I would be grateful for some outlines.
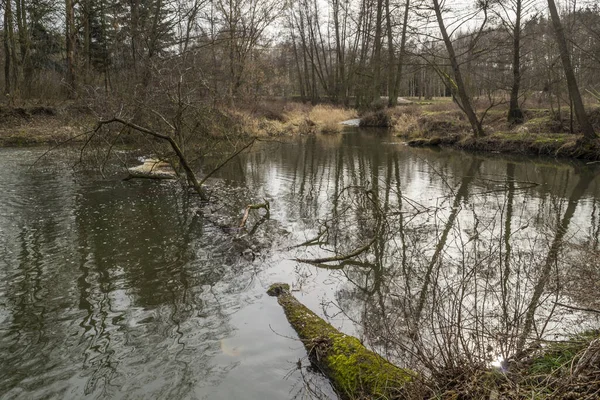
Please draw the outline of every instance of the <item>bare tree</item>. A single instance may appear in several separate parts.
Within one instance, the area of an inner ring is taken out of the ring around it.
[[[402,79],[403,66],[405,58],[406,45],[407,37],[408,21],[410,6],[410,0],[405,0],[401,35],[400,46],[396,62],[397,64],[395,75],[392,75],[392,70],[393,66],[392,61],[394,59],[393,54],[393,49],[391,39],[389,44],[390,50],[390,64],[392,67],[390,68],[391,90],[389,97],[388,105],[391,107],[397,105],[400,87]],[[389,21],[389,10],[388,13],[388,23],[391,36],[391,24]],[[387,4],[389,8],[389,0],[388,0]]]
[[[500,11],[496,13],[502,22],[502,24],[509,33],[512,39],[512,82],[510,92],[509,108],[507,118],[510,123],[518,124],[524,122],[524,115],[520,105],[520,91],[522,78],[521,57],[521,51],[522,45],[521,40],[523,19],[524,13],[526,8],[531,5],[531,1],[521,0],[511,0],[508,2],[497,1],[497,5]]]
[[[585,139],[589,140],[597,138],[595,132],[586,112],[577,82],[574,70],[571,61],[571,57],[558,11],[554,0],[548,0],[548,6],[559,50],[560,56],[567,82],[568,91],[581,129]]]
[[[463,78],[458,57],[455,51],[453,43],[447,31],[442,13],[442,7],[439,0],[433,0],[433,6],[438,24],[448,55],[454,78],[449,80],[450,87],[456,97],[457,103],[466,115],[474,133],[475,137],[482,137],[485,135],[481,122],[477,116],[473,106],[471,97],[468,92],[465,82]],[[480,29],[481,33],[485,24],[485,20]],[[487,5],[484,5],[484,12],[485,14]]]
[[[65,0],[65,30],[66,52],[67,76],[67,83],[70,87],[70,92],[72,96],[77,91],[77,83],[75,59],[76,37],[75,10],[75,5],[74,0]]]

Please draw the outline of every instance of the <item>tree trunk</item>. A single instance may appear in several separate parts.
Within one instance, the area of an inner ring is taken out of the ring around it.
[[[459,105],[467,117],[472,128],[475,137],[484,137],[484,132],[481,124],[478,119],[472,104],[463,79],[457,57],[451,40],[447,32],[442,16],[439,0],[433,0],[434,9],[440,30],[448,53],[450,62],[454,76],[454,82],[451,82],[453,89],[458,95]]]
[[[345,37],[343,39],[342,36],[340,26],[340,0],[334,0],[334,11],[333,15],[334,19],[335,36],[336,46],[336,81],[335,88],[337,100],[344,105],[346,102],[346,82],[345,59],[344,55]]]
[[[139,17],[139,0],[133,0],[131,3],[131,15],[130,19],[131,23],[131,50],[132,60],[134,72],[137,78],[137,67],[138,53],[140,46],[139,34],[140,30]]]
[[[394,53],[393,38],[391,18],[390,5],[390,0],[385,0],[386,27],[387,32],[388,54],[387,90],[388,100],[388,105],[392,104],[391,95],[393,90],[392,88],[395,83],[394,74]]]
[[[407,384],[414,379],[415,375],[411,370],[399,368],[391,364],[386,360],[364,347],[358,339],[341,333],[302,304],[291,294],[289,285],[282,283],[277,283],[270,286],[267,293],[271,296],[277,297],[279,303],[282,307],[289,322],[297,333],[308,353],[310,361],[319,368],[329,379],[341,399],[388,399],[405,398],[407,393],[403,390]]]
[[[84,47],[83,51],[84,59],[84,63],[83,70],[84,68],[83,78],[85,84],[89,83],[90,75],[91,57],[92,59],[91,50],[91,4],[90,0],[84,0],[82,3],[82,14],[83,34],[84,36],[83,41]]]
[[[594,129],[588,118],[578,86],[567,45],[562,24],[558,13],[556,5],[554,0],[548,0],[548,5],[556,37],[562,63],[567,82],[569,94],[573,102],[573,106],[581,129],[585,139],[590,140],[596,138]]]
[[[70,95],[73,96],[76,90],[75,54],[76,33],[75,28],[74,0],[65,0],[65,27],[66,51],[67,73],[67,82],[70,87]]]
[[[398,98],[402,76],[402,72],[404,59],[404,55],[406,44],[407,32],[408,16],[410,4],[410,0],[406,0],[404,11],[402,31],[401,38],[400,48],[398,57],[397,62],[397,68],[394,85],[393,84],[392,91],[389,96],[388,106],[392,107],[393,106],[397,105]]]
[[[22,86],[23,82],[27,87],[31,83],[24,79],[23,73],[25,68],[29,68],[29,52],[30,44],[27,26],[26,10],[26,6],[23,0],[16,0],[15,3],[16,18],[18,34],[19,52],[20,56],[16,65],[18,68],[17,74],[18,78],[17,78],[20,83],[19,86]]]
[[[5,54],[4,72],[5,84],[5,88],[4,90],[6,95],[10,96],[12,92],[11,79],[11,70],[15,67],[11,65],[11,60],[13,56],[11,49],[11,39],[13,31],[12,26],[12,19],[11,0],[5,0],[4,21],[4,31],[3,38]]]
[[[382,37],[383,2],[383,0],[377,0],[375,31],[374,44],[374,50],[372,62],[373,68],[373,78],[372,83],[373,87],[368,92],[372,93],[368,102],[378,101],[380,99],[381,73],[381,59]]]
[[[520,46],[521,26],[521,22],[522,0],[517,0],[516,5],[516,19],[513,32],[513,82],[510,95],[510,99],[508,116],[508,120],[510,123],[519,124],[524,121],[524,116],[519,104],[519,94],[521,78],[520,65]]]

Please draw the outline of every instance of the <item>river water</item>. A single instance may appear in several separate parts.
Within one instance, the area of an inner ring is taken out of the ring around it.
[[[597,165],[549,159],[472,154],[448,150],[409,148],[386,132],[349,128],[344,134],[261,142],[219,171],[209,185],[216,200],[205,206],[173,181],[124,181],[116,160],[104,178],[94,169],[76,168],[69,152],[54,153],[32,166],[45,149],[0,149],[0,398],[164,398],[247,399],[336,398],[326,380],[309,368],[305,351],[275,300],[264,293],[271,282],[288,282],[302,302],[346,333],[360,337],[365,344],[401,365],[421,369],[423,354],[446,365],[467,360],[493,361],[514,352],[521,334],[525,339],[558,337],[598,325],[597,317],[574,308],[598,308],[598,245],[600,237],[600,191]],[[270,218],[262,218],[264,210],[252,211],[245,230],[238,227],[246,204],[270,201]],[[317,266],[293,259],[325,259]],[[527,313],[534,311],[528,328]]]

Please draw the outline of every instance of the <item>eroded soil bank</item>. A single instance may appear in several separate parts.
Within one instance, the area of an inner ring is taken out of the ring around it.
[[[510,124],[506,117],[506,110],[498,109],[489,111],[485,116],[483,124],[486,136],[478,138],[474,137],[464,114],[451,103],[438,102],[429,105],[402,107],[378,113],[367,115],[367,126],[390,126],[396,135],[406,140],[408,144],[415,147],[434,146],[445,146],[463,150],[498,153],[506,153],[579,159],[591,161],[600,161],[600,139],[584,141],[576,122],[565,113],[561,114],[546,108],[526,110],[523,124]],[[600,132],[600,109],[590,107],[589,116],[597,132]]]
[[[5,106],[0,107],[0,147],[33,146],[37,145],[54,144],[69,141],[81,141],[85,139],[83,134],[92,126],[94,119],[90,112],[85,108],[72,105],[56,106],[36,106],[15,107]]]

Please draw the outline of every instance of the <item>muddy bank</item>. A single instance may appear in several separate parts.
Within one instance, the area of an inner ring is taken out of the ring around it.
[[[600,138],[593,141],[582,141],[582,135],[558,134],[534,134],[503,133],[494,134],[481,138],[477,138],[467,134],[456,134],[445,136],[406,138],[408,146],[417,147],[446,146],[462,150],[479,151],[497,153],[511,153],[538,156],[545,156],[580,159],[590,161],[600,161]]]
[[[92,116],[88,109],[71,105],[63,107],[41,106],[10,107],[0,106],[0,147],[8,147],[58,144],[67,141],[72,142],[85,140],[84,134],[94,122]]]

